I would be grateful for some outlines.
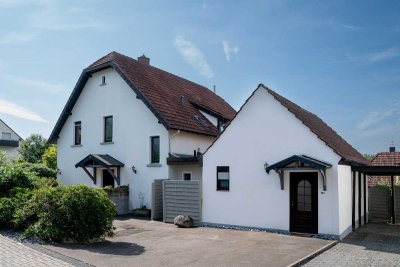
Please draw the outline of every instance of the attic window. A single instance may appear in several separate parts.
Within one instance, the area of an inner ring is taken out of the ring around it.
[[[204,120],[200,117],[196,115],[193,116],[195,117],[197,121],[199,121],[202,126],[206,128],[208,128],[208,126]]]
[[[106,85],[106,78],[103,74],[100,86],[102,86]]]

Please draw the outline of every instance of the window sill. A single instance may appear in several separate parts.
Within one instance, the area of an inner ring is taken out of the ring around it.
[[[82,147],[81,143],[80,145],[71,145],[71,147]]]
[[[218,189],[215,191],[220,192],[228,192],[231,190],[227,189]]]
[[[99,144],[104,145],[114,144],[114,142],[102,142]]]
[[[159,163],[151,163],[146,165],[148,166],[146,167],[161,167],[163,166]]]
[[[103,83],[98,86],[106,86],[107,84],[108,83]]]

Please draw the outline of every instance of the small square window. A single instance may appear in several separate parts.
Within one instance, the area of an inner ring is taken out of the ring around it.
[[[189,172],[184,172],[183,175],[183,180],[186,181],[191,181],[191,173]]]
[[[11,140],[11,133],[7,133],[3,132],[2,135],[1,139],[6,140]]]
[[[113,140],[113,116],[106,116],[108,117],[104,117],[104,142],[112,142]]]
[[[229,191],[229,182],[230,178],[229,171],[229,166],[217,166],[217,190],[220,191]]]

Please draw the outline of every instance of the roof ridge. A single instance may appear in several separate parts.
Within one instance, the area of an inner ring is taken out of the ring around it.
[[[290,111],[294,115],[306,125],[310,130],[312,132],[317,135],[317,137],[321,140],[328,146],[336,153],[341,157],[345,158],[344,153],[341,152],[331,144],[327,137],[326,139],[320,134],[312,128],[308,121],[306,121],[306,118],[301,118],[301,114],[296,114],[296,112],[282,102],[287,101],[291,105],[301,110],[310,114],[311,115],[336,135],[339,139],[339,141],[343,142],[351,148],[357,155],[357,156],[361,158],[357,160],[363,161],[366,160],[362,154],[349,143],[329,125],[317,115],[305,109],[293,102],[288,99],[277,93],[273,90],[261,83],[259,86],[261,86],[265,89],[278,101]]]
[[[219,95],[215,93],[209,88],[203,85],[199,84],[173,73],[162,69],[152,65],[143,64],[144,67],[147,68],[152,68],[165,73],[169,75],[171,75],[175,77],[186,81],[196,86],[199,86],[208,91],[212,93],[217,97],[224,101],[224,102],[230,106],[230,105],[224,98]],[[112,52],[108,54],[110,54],[114,53],[115,54],[126,58],[130,60],[133,60],[139,63],[138,60],[126,55],[120,53],[115,51]],[[118,65],[118,64],[116,61],[115,63]]]

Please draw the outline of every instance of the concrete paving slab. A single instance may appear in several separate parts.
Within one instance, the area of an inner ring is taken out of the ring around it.
[[[104,242],[89,244],[79,244],[45,245],[46,248],[96,266],[210,266],[288,266],[330,244],[334,241],[269,233],[208,228],[194,228],[188,229],[178,228],[173,225],[160,222],[131,219],[122,219],[115,222],[117,229],[115,237]]]

